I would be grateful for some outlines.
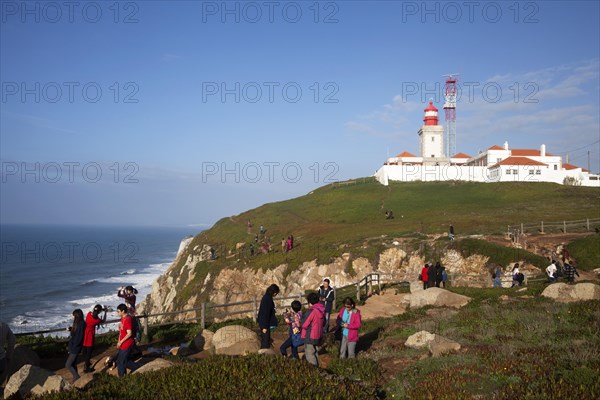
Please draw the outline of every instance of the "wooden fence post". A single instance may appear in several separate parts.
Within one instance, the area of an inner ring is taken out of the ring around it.
[[[541,233],[544,233],[544,224],[542,220],[541,223]]]
[[[143,333],[142,339],[144,342],[148,342],[150,340],[149,336],[149,332],[148,317],[145,311],[142,317],[144,318]]]
[[[357,300],[358,301],[360,301],[360,282],[356,284],[356,290],[357,296],[356,294]]]
[[[587,218],[586,221],[586,230],[589,231],[590,229],[589,218]]]
[[[563,221],[563,233],[564,233],[568,232],[566,230],[566,221]]]
[[[258,311],[257,303],[257,299],[255,296],[253,299],[253,319],[254,321],[257,317]]]
[[[521,234],[525,233],[524,232],[523,223],[521,223]]]
[[[202,302],[204,303],[201,303],[201,326],[202,330],[204,330],[206,326],[206,303]]]
[[[381,281],[380,283],[381,278],[379,273],[378,272],[377,277],[378,293],[381,294]]]

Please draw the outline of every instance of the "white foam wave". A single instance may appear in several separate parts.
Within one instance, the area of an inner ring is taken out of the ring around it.
[[[57,336],[68,336],[66,329],[72,322],[72,311],[77,308],[83,309],[84,315],[97,304],[114,308],[123,301],[117,295],[118,286],[133,285],[138,290],[137,299],[138,303],[142,301],[150,291],[153,281],[168,268],[170,263],[149,264],[151,265],[143,269],[143,273],[134,273],[130,275],[122,275],[114,277],[89,280],[87,283],[97,282],[104,283],[115,283],[115,288],[113,292],[98,296],[92,296],[69,300],[61,305],[54,302],[44,302],[40,309],[45,311],[29,311],[12,319],[9,323],[13,332],[28,332],[61,328],[65,328],[65,332],[51,333]],[[115,329],[114,325],[107,325],[101,332]],[[116,318],[116,315],[109,314],[108,319]]]

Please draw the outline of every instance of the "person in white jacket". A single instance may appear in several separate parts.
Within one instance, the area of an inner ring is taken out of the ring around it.
[[[555,276],[557,269],[555,263],[557,262],[553,260],[551,264],[546,268],[546,272],[548,276],[549,282],[553,283],[556,279],[556,276]]]

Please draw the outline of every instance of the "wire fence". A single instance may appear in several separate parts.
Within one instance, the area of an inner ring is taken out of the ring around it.
[[[547,233],[558,232],[562,233],[575,232],[587,232],[600,229],[600,218],[588,218],[576,220],[566,221],[567,220],[560,221],[548,222],[541,221],[533,223],[522,223],[515,225],[507,225],[507,235],[513,239],[513,241],[518,241],[518,236],[527,233]]]

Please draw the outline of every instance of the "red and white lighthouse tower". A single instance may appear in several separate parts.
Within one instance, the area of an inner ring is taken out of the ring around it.
[[[420,141],[420,151],[425,163],[439,163],[444,156],[443,135],[443,126],[438,124],[438,109],[433,105],[433,101],[430,100],[428,107],[424,109],[424,124],[421,128],[418,133]]]

